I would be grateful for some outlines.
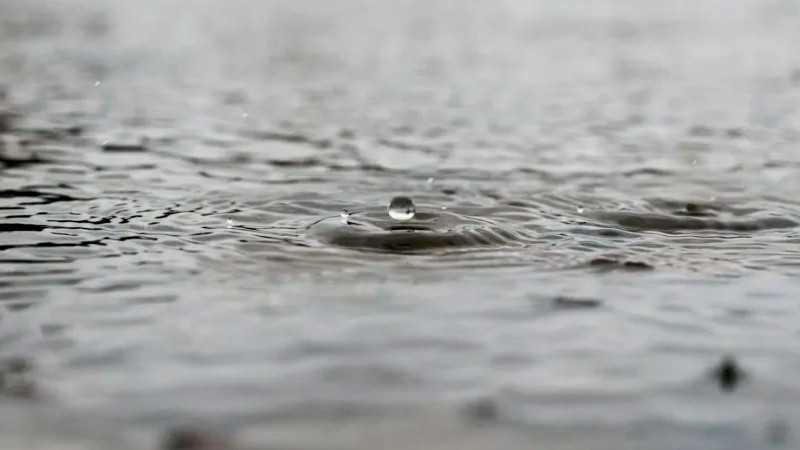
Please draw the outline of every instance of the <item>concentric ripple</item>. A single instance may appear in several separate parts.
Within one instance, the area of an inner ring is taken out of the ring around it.
[[[704,216],[690,216],[685,214],[675,215],[641,212],[619,212],[609,211],[595,214],[595,218],[626,228],[634,230],[671,231],[692,230],[707,230],[745,232],[752,232],[773,229],[794,228],[799,224],[791,219],[781,217],[769,217],[746,219],[724,219],[708,217],[709,213]]]
[[[413,219],[405,221],[395,220],[388,216],[385,209],[371,208],[350,214],[346,219],[337,216],[324,218],[310,225],[307,230],[310,237],[325,244],[363,250],[398,252],[410,252],[431,250],[445,248],[456,248],[486,246],[503,246],[518,245],[526,239],[526,234],[482,217],[476,217],[449,212],[423,209],[417,212]]]

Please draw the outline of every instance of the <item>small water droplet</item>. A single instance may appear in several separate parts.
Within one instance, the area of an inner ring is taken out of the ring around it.
[[[578,208],[576,210],[578,214],[583,214],[584,212],[585,211],[583,207],[576,207]]]
[[[340,214],[342,222],[345,224],[348,224],[348,219],[350,215],[349,211],[347,209],[343,209]]]
[[[446,210],[447,208],[447,206],[442,206],[441,208],[442,210]]]
[[[110,141],[108,140],[110,139],[104,139],[102,143],[103,147],[104,146],[108,145]]]
[[[101,83],[100,81],[95,81],[94,83],[94,87],[98,87]]]
[[[226,222],[227,224],[227,228],[229,229],[233,228],[233,220],[229,218],[228,218]]]
[[[247,112],[243,112],[242,114],[242,118],[246,118],[248,117],[248,113]]]
[[[415,206],[413,202],[409,197],[401,196],[392,199],[388,207],[388,213],[394,220],[409,220],[413,218],[416,212]]]
[[[435,181],[435,179],[433,177],[429,177],[426,182],[429,186],[433,184]]]

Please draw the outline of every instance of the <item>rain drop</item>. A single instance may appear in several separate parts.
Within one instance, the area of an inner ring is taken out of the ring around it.
[[[349,211],[347,209],[343,209],[340,214],[342,222],[345,224],[348,224],[348,219],[350,215]]]
[[[583,214],[584,212],[585,211],[583,207],[576,207],[578,208],[576,210],[578,214]]]
[[[247,112],[243,112],[241,116],[243,117],[241,118],[246,118],[248,117],[248,113]]]
[[[233,228],[233,220],[229,218],[228,218],[226,222],[227,222],[227,228],[229,229]]]
[[[94,83],[94,87],[98,87],[101,83],[100,81],[95,81]]]
[[[392,199],[388,207],[388,213],[394,220],[409,220],[413,218],[416,212],[415,206],[413,202],[409,197],[400,196]]]

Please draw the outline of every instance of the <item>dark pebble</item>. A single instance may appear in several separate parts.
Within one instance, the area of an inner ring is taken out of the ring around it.
[[[21,357],[14,357],[7,360],[3,365],[6,372],[18,374],[32,371],[34,365],[27,358]]]
[[[31,374],[33,370],[33,364],[27,358],[21,357],[13,357],[0,363],[0,394],[10,397],[21,399],[32,400],[39,397],[39,392]]]
[[[697,125],[690,128],[688,134],[693,135],[691,136],[706,137],[713,136],[714,132],[711,128],[701,125]]]
[[[727,130],[726,131],[726,136],[730,138],[735,139],[740,138],[744,136],[744,132],[741,129],[737,128],[731,128]]]
[[[356,131],[352,129],[344,128],[340,130],[339,129],[338,136],[339,138],[344,139],[354,139],[356,136]]]
[[[12,123],[12,116],[10,113],[0,110],[0,133],[6,133],[11,131]]]
[[[584,309],[597,308],[601,306],[602,302],[598,300],[592,299],[582,298],[578,298],[562,296],[559,296],[553,299],[553,303],[556,307],[563,308],[571,308]]]
[[[84,130],[85,129],[81,126],[77,125],[66,128],[64,131],[69,135],[72,136],[79,136],[83,134]]]
[[[236,447],[229,437],[220,433],[205,428],[188,426],[181,426],[169,430],[166,435],[160,450],[234,450]]]
[[[497,420],[499,416],[499,408],[496,401],[490,398],[484,398],[472,402],[466,405],[465,412],[467,416],[471,419],[483,422]]]
[[[23,301],[21,302],[9,303],[5,305],[7,310],[12,312],[21,311],[25,310],[33,306],[35,304],[32,302],[27,302]]]
[[[142,152],[146,151],[146,147],[142,144],[131,144],[109,143],[105,143],[101,146],[103,150],[109,152]]]
[[[745,376],[744,371],[739,366],[735,359],[729,356],[724,358],[717,366],[714,370],[713,374],[721,389],[727,392],[734,391],[742,381]]]

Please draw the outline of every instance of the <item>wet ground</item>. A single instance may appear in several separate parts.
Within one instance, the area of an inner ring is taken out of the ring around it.
[[[800,298],[800,212],[800,52],[800,7],[792,1],[491,1],[233,0],[104,1],[4,0],[0,5],[0,440],[1,448],[111,448],[398,449],[402,448],[701,449],[797,448],[800,437]],[[412,198],[416,213],[407,221],[390,217],[386,207],[397,195]]]

